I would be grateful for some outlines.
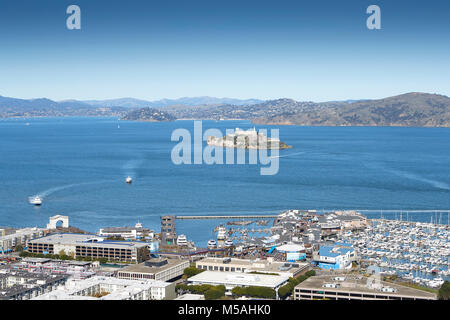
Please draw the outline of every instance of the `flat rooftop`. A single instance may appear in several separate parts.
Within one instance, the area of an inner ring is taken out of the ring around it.
[[[46,236],[34,239],[29,241],[29,243],[57,244],[70,245],[87,245],[93,247],[105,247],[105,246],[117,248],[138,248],[147,246],[148,244],[144,242],[136,241],[125,241],[107,240],[103,237],[91,234],[60,233],[61,234],[53,234]]]
[[[397,295],[405,297],[429,299],[436,299],[436,295],[432,293],[425,291],[395,284],[389,282],[381,281],[381,286],[397,289],[397,292],[383,292],[379,289],[371,288],[367,285],[367,277],[351,275],[346,276],[344,275],[327,275],[323,276],[312,276],[295,287],[295,289],[306,289],[347,293],[349,292],[356,293],[386,295],[393,296]],[[325,284],[332,284],[340,284],[339,288],[326,288],[322,286]],[[332,280],[336,277],[345,277],[345,281]]]
[[[188,279],[189,282],[193,282],[209,284],[220,284],[236,286],[236,285],[245,286],[261,286],[275,288],[281,285],[286,282],[290,278],[287,276],[265,275],[257,274],[241,273],[231,272],[209,271],[204,271]]]
[[[255,260],[243,259],[231,258],[229,263],[224,263],[224,258],[206,258],[197,261],[196,264],[216,264],[226,266],[243,267],[250,271],[277,273],[278,272],[292,272],[298,270],[302,270],[308,266],[308,264],[299,262],[294,263],[288,262],[281,262],[275,261],[271,262],[268,260]],[[288,264],[291,267],[287,267]]]
[[[133,294],[141,292],[150,288],[164,288],[172,284],[163,281],[147,280],[127,280],[108,277],[95,276],[82,280],[71,280],[67,282],[64,288],[60,288],[42,295],[32,298],[32,300],[119,300],[128,299]],[[76,295],[86,289],[102,285],[108,287],[114,287],[114,290],[105,296],[99,298],[83,295]]]
[[[120,272],[144,273],[154,274],[155,273],[161,272],[168,269],[184,263],[188,262],[188,260],[174,259],[164,259],[162,260],[167,260],[167,264],[162,265],[161,267],[153,266],[149,266],[145,265],[145,262],[140,263],[138,264],[130,265],[126,267],[121,269]],[[161,259],[156,260],[155,258],[155,261],[161,261]]]

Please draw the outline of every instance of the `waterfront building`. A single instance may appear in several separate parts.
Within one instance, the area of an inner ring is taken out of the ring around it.
[[[319,251],[314,252],[312,260],[319,267],[323,269],[330,269],[334,270],[339,269],[350,269],[352,266],[352,262],[356,259],[356,254],[354,248],[345,244],[336,244],[334,245],[321,245]]]
[[[429,292],[395,284],[382,281],[372,281],[362,276],[314,276],[307,279],[294,288],[294,300],[315,300],[319,299],[338,300],[436,300],[436,295]]]
[[[82,280],[68,280],[64,287],[51,292],[33,298],[33,300],[154,300],[173,299],[176,297],[175,290],[175,283],[170,283],[153,280],[128,280],[109,277],[96,276]]]
[[[105,258],[109,261],[115,261],[133,263],[139,263],[148,259],[149,255],[148,244],[144,242],[134,241],[120,241],[106,240],[105,238],[90,234],[81,234],[63,233],[61,234],[53,234],[35,239],[29,241],[27,250],[32,253],[53,254],[59,254],[62,250],[66,254],[75,258],[80,257],[90,257],[96,259]]]
[[[150,279],[154,280],[167,281],[172,280],[179,277],[183,275],[184,269],[189,267],[191,263],[187,260],[175,259],[151,259],[142,263],[133,265],[120,269],[117,273],[117,277],[121,279]]]
[[[196,262],[196,267],[203,270],[221,272],[251,273],[258,273],[275,274],[290,277],[294,277],[307,270],[309,265],[305,263],[295,263],[277,262],[272,259],[262,260],[255,260],[231,258],[210,258],[208,257]]]
[[[286,261],[291,262],[295,262],[301,260],[306,260],[306,250],[304,245],[300,244],[289,243],[276,247],[276,249],[275,250],[279,252],[284,254],[285,258]]]
[[[110,237],[118,237],[123,238],[127,240],[135,240],[139,239],[148,238],[153,239],[153,233],[150,229],[144,228],[139,222],[133,227],[111,227],[103,228],[99,229],[98,234],[99,236]]]
[[[177,238],[176,227],[175,216],[171,215],[167,215],[165,216],[161,216],[161,240],[162,244],[167,245],[175,245],[176,243]]]

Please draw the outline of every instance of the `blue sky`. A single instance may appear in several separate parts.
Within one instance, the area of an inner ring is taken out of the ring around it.
[[[24,98],[46,97],[57,100],[68,99],[104,99],[124,97],[147,99],[173,98],[204,95],[222,97],[271,99],[285,97],[301,100],[320,101],[384,97],[414,91],[437,93],[450,95],[450,1],[363,0],[269,1],[263,0],[219,1],[131,0],[127,1],[79,0],[0,0],[0,95]],[[374,3],[381,7],[382,30],[368,30],[366,26],[366,7]],[[66,30],[66,9],[71,3],[81,7],[82,30]]]

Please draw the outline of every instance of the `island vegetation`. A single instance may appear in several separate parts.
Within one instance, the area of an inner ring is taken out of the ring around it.
[[[133,110],[129,112],[122,117],[121,116],[121,120],[138,121],[148,121],[152,122],[169,121],[174,121],[176,118],[172,115],[169,113],[159,110],[152,108],[146,107],[148,108],[143,108],[135,110]]]

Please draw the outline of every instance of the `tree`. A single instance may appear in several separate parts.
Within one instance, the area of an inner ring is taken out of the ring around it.
[[[21,251],[19,255],[21,257],[26,257],[30,256],[30,253],[26,251]]]
[[[305,273],[305,275],[308,277],[317,275],[316,274],[316,272],[314,270],[310,270]]]
[[[276,297],[276,292],[274,289],[266,287],[249,286],[249,287],[244,288],[240,287],[236,287],[232,289],[232,293],[237,296],[247,296],[261,298],[271,299],[275,299]]]
[[[450,282],[446,280],[439,290],[438,293],[438,299],[441,300],[450,300]]]
[[[106,264],[108,260],[106,259],[108,258],[103,257],[99,259],[99,262],[102,264]]]
[[[204,271],[205,270],[194,268],[196,267],[189,267],[185,269],[184,270],[184,275],[188,278],[189,278]]]
[[[19,244],[15,246],[15,252],[23,252],[23,248],[22,245]]]
[[[215,287],[208,289],[204,294],[206,300],[216,300],[224,296],[226,290],[224,286],[215,286]]]
[[[311,270],[300,276],[296,278],[289,278],[288,283],[278,289],[278,293],[281,298],[286,298],[293,293],[295,286],[296,286],[307,279],[312,276],[315,276],[315,270]]]

